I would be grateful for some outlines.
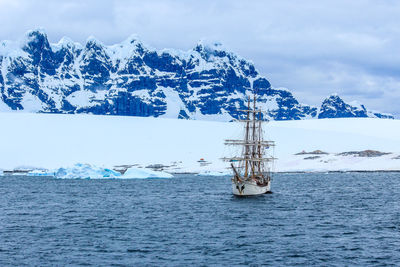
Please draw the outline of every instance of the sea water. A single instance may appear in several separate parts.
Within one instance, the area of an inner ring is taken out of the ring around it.
[[[70,265],[109,266],[113,265],[130,266],[184,266],[295,265],[321,265],[325,266],[346,265],[400,265],[400,173],[331,173],[327,174],[278,174],[273,177],[272,193],[257,197],[239,198],[231,195],[230,177],[202,177],[190,175],[176,177],[171,179],[93,180],[64,180],[42,177],[0,177],[0,266],[47,265],[57,266]]]

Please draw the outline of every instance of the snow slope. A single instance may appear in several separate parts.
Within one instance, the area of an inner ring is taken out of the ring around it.
[[[227,164],[219,160],[220,157],[229,155],[231,151],[224,147],[223,140],[227,138],[240,138],[242,131],[241,126],[237,123],[170,119],[117,116],[18,113],[0,113],[0,122],[3,128],[0,134],[0,168],[9,170],[23,166],[29,166],[54,169],[79,163],[85,163],[111,168],[118,165],[129,165],[138,164],[143,167],[153,164],[168,165],[164,169],[170,172],[196,172],[205,173],[226,172]],[[337,170],[400,170],[400,159],[392,159],[400,156],[400,120],[364,118],[347,118],[291,121],[273,121],[266,125],[266,136],[277,142],[276,155],[279,159],[276,164],[276,171],[314,171]],[[392,153],[392,154],[371,158],[348,156],[337,156],[336,153],[368,149]],[[304,159],[307,155],[293,155],[303,150],[307,151],[320,150],[330,153],[317,159]],[[197,161],[201,158],[210,163],[203,166]]]

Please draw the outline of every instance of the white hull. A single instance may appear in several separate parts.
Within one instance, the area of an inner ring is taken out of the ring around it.
[[[259,195],[264,194],[270,191],[270,182],[265,186],[259,186],[254,182],[250,181],[240,182],[235,183],[234,179],[232,182],[232,190],[234,195],[239,196],[248,196]]]

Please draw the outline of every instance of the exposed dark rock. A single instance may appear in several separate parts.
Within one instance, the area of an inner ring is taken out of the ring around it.
[[[312,160],[321,158],[321,156],[312,156],[308,157],[305,157],[304,160]]]
[[[343,152],[336,155],[343,156],[349,156],[366,157],[379,157],[384,155],[393,154],[390,152],[383,152],[372,150],[366,150],[362,151],[355,151]]]
[[[307,152],[303,150],[304,151],[294,154],[297,155],[318,155],[325,154],[329,154],[329,153],[321,151],[322,150],[317,150],[309,152]]]

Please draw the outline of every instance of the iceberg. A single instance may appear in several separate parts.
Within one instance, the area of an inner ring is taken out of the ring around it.
[[[27,175],[28,176],[47,176],[54,177],[56,171],[54,170],[35,169],[33,170],[28,172]]]
[[[132,167],[128,169],[127,170],[122,177],[122,178],[126,179],[130,179],[134,178],[138,179],[155,178],[172,178],[173,176],[174,175],[165,172],[159,171],[154,171],[149,169]]]
[[[62,179],[94,179],[115,178],[120,178],[122,174],[118,172],[111,169],[100,167],[94,166],[94,165],[78,163],[71,167],[65,168],[60,168],[56,171],[54,177]]]
[[[123,175],[119,172],[109,168],[99,167],[94,165],[88,164],[79,163],[70,167],[64,168],[60,168],[53,172],[51,176],[61,179],[134,179],[157,178],[171,178],[174,176],[165,172],[158,171],[154,171],[149,169],[132,167],[127,170]],[[36,173],[31,175],[35,175]],[[45,174],[41,174],[42,176]]]

